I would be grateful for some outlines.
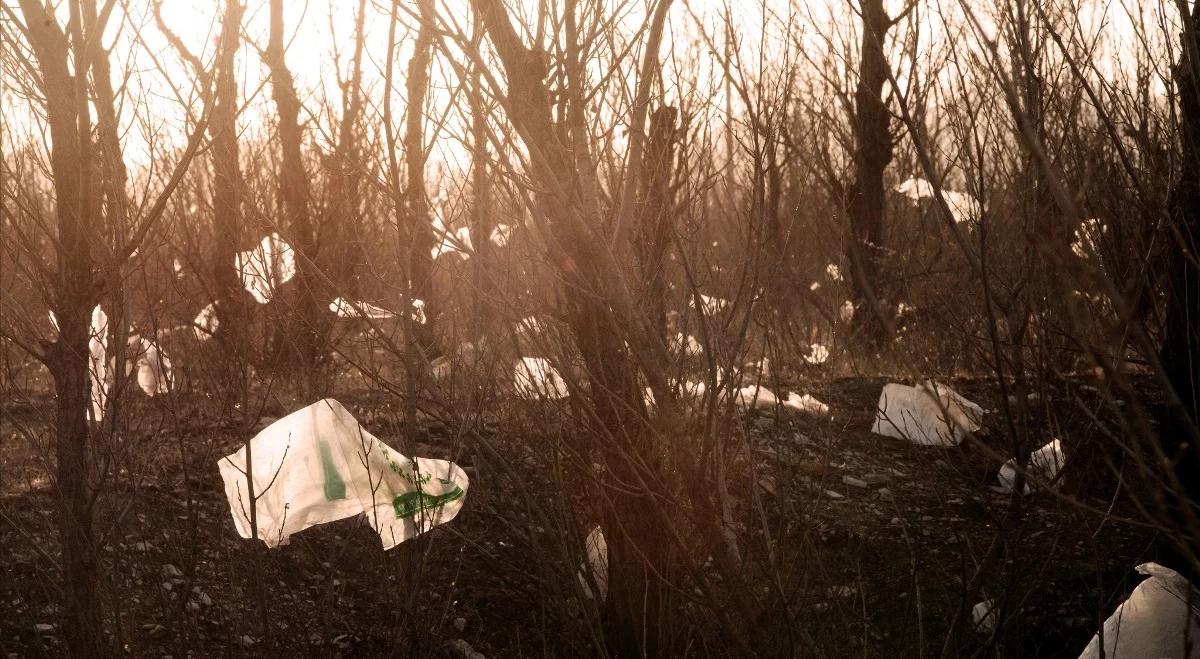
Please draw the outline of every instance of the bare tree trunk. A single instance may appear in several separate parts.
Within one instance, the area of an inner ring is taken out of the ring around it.
[[[487,115],[484,102],[480,67],[476,64],[473,68],[472,83],[469,93],[470,110],[472,118],[472,182],[473,198],[471,236],[476,253],[473,262],[475,324],[474,341],[479,342],[491,328],[495,315],[493,307],[496,288],[488,271],[493,268],[491,234],[497,223],[490,220],[493,211],[489,168]]]
[[[639,264],[644,285],[643,306],[650,315],[657,335],[667,341],[665,322],[667,282],[666,271],[667,253],[673,228],[673,200],[671,192],[671,178],[673,169],[676,123],[678,112],[674,107],[664,106],[657,109],[651,116],[646,165],[642,170],[640,209],[637,237]]]
[[[234,266],[242,235],[241,199],[242,187],[236,119],[237,115],[237,75],[235,60],[240,41],[240,29],[244,6],[237,0],[226,0],[219,40],[215,76],[215,93],[209,133],[212,139],[213,167],[214,244],[210,262],[220,315],[218,338],[237,355],[242,355],[248,346],[245,333],[248,310],[241,282]]]
[[[303,131],[298,119],[300,106],[293,79],[284,57],[283,0],[270,0],[270,36],[265,56],[270,72],[273,98],[277,108],[279,137],[281,152],[280,190],[284,215],[289,219],[297,266],[296,285],[294,289],[292,315],[298,322],[291,330],[292,354],[310,389],[314,389],[319,372],[326,318],[318,289],[319,279],[314,271],[316,244],[310,209],[311,194],[302,156]]]
[[[1179,174],[1170,193],[1170,207],[1174,246],[1168,266],[1168,301],[1165,333],[1160,356],[1167,376],[1182,405],[1168,406],[1160,431],[1165,455],[1174,461],[1177,476],[1184,489],[1172,503],[1181,506],[1200,506],[1200,439],[1195,431],[1200,418],[1200,119],[1200,18],[1200,5],[1193,4],[1190,10],[1184,11],[1187,5],[1181,2],[1183,25],[1181,56],[1173,72],[1177,87],[1182,155]],[[1193,556],[1200,552],[1200,538],[1187,538]]]
[[[408,269],[413,297],[424,301],[427,323],[415,326],[414,338],[426,360],[438,354],[434,336],[435,318],[432,250],[436,244],[430,219],[425,179],[426,156],[423,135],[424,109],[429,79],[429,70],[432,57],[434,11],[430,0],[418,0],[421,23],[408,70],[407,86],[408,102],[404,143],[407,161],[406,222],[409,250]]]
[[[354,49],[349,80],[341,85],[343,104],[338,137],[332,160],[331,193],[321,234],[329,237],[323,247],[325,270],[334,284],[338,295],[354,299],[360,299],[359,272],[364,263],[360,183],[366,175],[363,169],[359,123],[362,115],[362,62],[365,38],[364,26],[366,5],[365,0],[359,0],[357,12]]]
[[[651,325],[633,309],[632,300],[621,279],[623,273],[609,250],[596,248],[603,239],[596,233],[601,217],[593,189],[585,179],[586,146],[578,81],[572,81],[569,132],[555,129],[545,78],[548,72],[547,54],[524,46],[512,26],[504,6],[497,0],[473,0],[472,4],[504,65],[509,92],[505,100],[508,117],[530,152],[531,175],[543,190],[537,197],[540,212],[549,220],[548,244],[563,278],[569,322],[590,382],[590,415],[594,447],[603,458],[610,485],[602,525],[608,546],[610,571],[604,618],[609,650],[616,656],[655,655],[665,650],[673,614],[671,591],[677,578],[670,559],[674,545],[659,503],[669,497],[675,480],[666,444],[672,435],[657,433],[650,427],[628,348],[635,350],[659,405],[657,418],[677,430],[678,412],[665,382],[665,346],[652,338]],[[567,6],[568,50],[573,50],[573,7]],[[569,80],[579,72],[578,62],[567,62]],[[621,339],[629,336],[629,348]],[[641,163],[631,163],[634,172]],[[635,176],[627,184],[637,185]]]
[[[880,305],[880,271],[884,234],[886,202],[883,173],[894,155],[889,113],[883,99],[883,88],[889,77],[883,43],[891,24],[882,0],[862,0],[861,11],[863,16],[859,79],[855,94],[855,114],[853,118],[855,180],[850,192],[847,209],[851,233],[847,251],[855,303],[866,308],[853,317],[856,328],[870,344],[878,345],[886,340],[885,310]]]
[[[70,2],[69,39],[48,9],[35,0],[20,0],[26,31],[38,61],[51,139],[51,163],[54,180],[58,236],[57,271],[54,306],[60,330],[58,339],[47,346],[46,361],[54,381],[56,396],[57,519],[62,545],[67,594],[65,631],[71,655],[78,657],[104,656],[103,619],[92,512],[94,497],[86,413],[89,406],[89,322],[95,295],[91,249],[96,209],[87,78],[89,64],[84,43],[80,2]],[[69,56],[76,76],[72,76],[68,67]]]

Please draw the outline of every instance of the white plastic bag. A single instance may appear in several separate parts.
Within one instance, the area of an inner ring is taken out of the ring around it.
[[[200,311],[193,321],[193,330],[197,339],[203,341],[209,339],[217,330],[219,326],[219,320],[217,316],[215,302],[209,304]]]
[[[737,389],[735,401],[738,406],[744,409],[771,409],[780,404],[780,402],[777,396],[771,391],[765,387],[750,385]]]
[[[1187,580],[1173,570],[1154,563],[1145,563],[1136,568],[1138,572],[1150,577],[1137,586],[1130,595],[1103,624],[1103,656],[1109,659],[1200,659],[1200,594],[1188,584]],[[1096,634],[1080,655],[1080,659],[1094,659],[1100,656],[1101,634]],[[1191,650],[1185,655],[1185,637],[1191,644]]]
[[[342,318],[359,318],[382,319],[391,318],[395,316],[393,312],[363,301],[351,301],[341,297],[336,297],[329,305],[330,311]]]
[[[1049,482],[1053,481],[1058,475],[1067,460],[1059,439],[1054,439],[1030,455],[1029,469],[1034,475],[1043,480]],[[999,485],[996,490],[1007,493],[1011,492],[1015,485],[1017,474],[1015,460],[1010,459],[1002,466],[998,475]],[[1033,490],[1032,486],[1027,481],[1023,488],[1023,494],[1030,494]]]
[[[567,386],[560,374],[547,359],[534,357],[523,357],[515,364],[514,379],[514,387],[518,396],[531,399],[544,398],[555,400],[566,398],[570,394]]]
[[[454,518],[462,508],[470,481],[460,467],[448,461],[403,456],[363,429],[348,411],[335,399],[323,399],[272,423],[251,440],[258,537],[270,548],[287,543],[291,535],[312,526],[362,514],[380,537],[385,550]],[[235,525],[241,537],[252,538],[244,447],[217,462]]]
[[[578,577],[586,595],[590,599],[594,597],[590,584],[585,575],[585,571],[589,572],[599,591],[599,601],[605,601],[607,597],[608,579],[608,553],[606,540],[600,527],[595,525],[589,533],[585,541],[585,548],[587,555],[587,564],[581,565]]]
[[[133,361],[137,368],[137,380],[139,386],[145,394],[152,397],[158,394],[166,394],[170,389],[172,373],[171,361],[159,347],[156,342],[139,336],[135,335],[129,338],[129,344],[133,353],[129,355],[128,359]]]
[[[980,205],[978,200],[966,193],[942,189],[942,196],[950,210],[954,222],[959,223],[978,220],[980,216]],[[896,191],[915,201],[935,198],[934,188],[929,181],[919,178],[910,178],[897,186]]]
[[[794,392],[789,392],[787,399],[782,402],[783,406],[801,413],[819,417],[826,417],[830,415],[830,407],[809,394],[800,395]]]
[[[917,388],[895,383],[885,385],[880,397],[872,432],[881,435],[911,441],[917,444],[939,446],[956,446],[970,433],[977,431],[981,426],[983,410],[980,406],[966,399],[947,386],[933,382],[925,382]]]
[[[245,289],[261,304],[269,303],[278,287],[291,280],[297,272],[294,251],[276,232],[262,238],[260,244],[250,250],[238,253],[235,257],[234,267],[238,272]]]
[[[89,330],[89,373],[91,388],[90,396],[91,400],[91,414],[92,420],[98,422],[102,421],[108,392],[107,363],[106,353],[108,334],[108,320],[107,316],[100,306],[96,305],[92,312]]]

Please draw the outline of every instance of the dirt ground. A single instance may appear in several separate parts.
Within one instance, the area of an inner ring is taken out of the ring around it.
[[[140,457],[136,472],[118,472],[99,503],[97,529],[107,541],[102,557],[111,636],[128,656],[369,656],[393,653],[456,656],[446,642],[462,640],[484,656],[573,656],[590,654],[586,622],[593,606],[555,581],[573,573],[572,565],[551,565],[552,520],[531,501],[554,496],[554,473],[534,427],[510,420],[494,419],[485,426],[486,446],[473,444],[441,423],[430,423],[425,440],[400,452],[458,461],[472,480],[465,507],[454,521],[384,554],[372,529],[356,519],[309,529],[274,551],[255,546],[235,533],[215,462],[254,434],[231,420],[208,418],[182,399],[167,407],[158,399],[140,403],[149,422],[129,438]],[[781,601],[791,615],[785,654],[800,656],[1076,656],[1114,605],[1138,582],[1132,567],[1151,558],[1152,535],[1142,528],[1107,521],[1050,493],[1034,493],[1014,511],[1012,497],[989,491],[998,467],[982,446],[1003,450],[1005,440],[996,414],[989,414],[977,441],[950,449],[915,446],[868,432],[883,380],[841,379],[808,384],[805,390],[832,406],[832,418],[819,420],[758,413],[740,420],[752,450],[735,471],[736,514],[751,536],[770,536],[749,549],[770,547],[776,562],[790,566]],[[51,400],[47,396],[27,404],[6,403],[0,435],[0,652],[19,657],[62,656],[61,590],[52,483],[44,468],[41,419],[50,418]],[[338,396],[367,428],[391,444],[399,434],[396,405],[365,394]],[[986,596],[995,600],[1002,616],[993,635],[971,624],[970,609]],[[996,388],[986,381],[955,381],[958,391],[991,411],[999,407]],[[1070,414],[1060,432],[1092,436],[1104,415]],[[1062,407],[1099,408],[1092,391],[1083,386],[1059,393]],[[1081,502],[1116,515],[1134,515],[1126,496]],[[972,584],[976,568],[990,553],[983,579]],[[521,477],[525,491],[514,492],[512,476]],[[698,645],[691,654],[713,653]]]

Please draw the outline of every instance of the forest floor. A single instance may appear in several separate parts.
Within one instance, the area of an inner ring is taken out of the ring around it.
[[[101,557],[111,637],[130,656],[374,656],[404,647],[403,654],[443,655],[448,641],[459,638],[485,656],[585,655],[587,603],[569,595],[549,597],[549,574],[572,574],[573,567],[539,565],[551,540],[543,517],[528,509],[501,472],[518,474],[533,494],[554,497],[551,464],[523,429],[492,425],[488,451],[477,450],[436,423],[414,454],[456,460],[472,478],[466,506],[454,521],[384,554],[368,525],[353,519],[307,530],[273,551],[237,537],[215,463],[251,436],[232,422],[177,411],[167,420],[128,439],[140,457],[136,473],[116,473],[98,505],[97,530],[107,542]],[[1107,521],[1051,493],[1034,493],[1014,511],[1012,497],[990,491],[998,466],[981,447],[1003,450],[1006,441],[996,414],[989,414],[978,441],[949,449],[918,446],[869,433],[883,379],[838,379],[810,384],[806,390],[832,407],[831,419],[784,418],[759,413],[743,420],[755,457],[731,489],[748,501],[739,510],[761,510],[778,556],[804,565],[789,605],[799,626],[789,653],[800,656],[1076,656],[1118,601],[1137,583],[1132,567],[1151,558],[1152,534],[1141,528]],[[62,587],[51,480],[45,469],[44,420],[52,417],[52,401],[47,396],[28,404],[5,403],[0,438],[0,652],[19,657],[63,656]],[[388,442],[386,410],[365,394],[339,397],[367,428]],[[987,595],[995,599],[1004,615],[994,635],[971,625],[970,608]],[[953,381],[959,393],[993,411],[1000,395],[988,381]],[[1100,410],[1095,390],[1082,386],[1061,392],[1063,409]],[[1104,414],[1069,414],[1059,433],[1095,435]],[[1080,502],[1115,515],[1135,516],[1125,496]],[[999,541],[978,592],[968,593],[976,567]],[[168,417],[157,398],[146,408]],[[759,513],[745,512],[749,528]]]

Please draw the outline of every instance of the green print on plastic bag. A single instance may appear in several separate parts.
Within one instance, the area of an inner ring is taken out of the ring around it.
[[[406,492],[396,496],[393,500],[393,506],[397,518],[408,517],[421,511],[439,508],[450,502],[458,499],[464,496],[464,491],[456,484],[451,491],[438,495],[433,495],[423,492],[416,491]],[[445,484],[451,484],[443,479],[438,479]]]
[[[325,440],[319,440],[319,447],[324,475],[324,495],[327,501],[346,499],[346,484],[340,475],[334,463],[330,446]]]

